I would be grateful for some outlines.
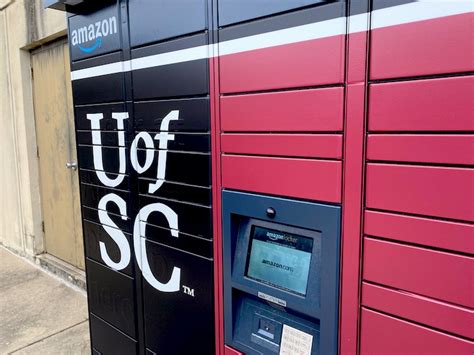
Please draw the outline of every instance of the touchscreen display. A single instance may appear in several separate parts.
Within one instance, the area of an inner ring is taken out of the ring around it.
[[[250,249],[247,267],[247,277],[287,290],[303,295],[307,294],[306,293],[313,243],[313,239],[301,236],[270,229],[257,226],[253,226],[250,237]]]

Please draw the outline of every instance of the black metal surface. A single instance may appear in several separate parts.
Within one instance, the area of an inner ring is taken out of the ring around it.
[[[70,43],[72,79],[81,198],[93,352],[104,354],[144,354],[151,351],[161,354],[212,354],[214,349],[213,276],[213,249],[212,234],[209,84],[209,68],[207,56],[195,60],[131,71],[131,60],[208,44],[207,0],[186,2],[166,1],[117,0],[106,4],[82,5],[68,16],[70,40],[77,29],[117,17],[117,33],[102,37],[97,48],[88,51],[96,42],[96,37],[84,42],[86,52]],[[179,283],[170,292],[153,282],[154,277],[165,285],[174,267],[181,268]],[[130,261],[118,271],[112,268],[124,257],[114,233],[120,235],[130,253]],[[145,218],[139,213],[157,206],[164,206],[173,213],[165,215],[159,207]],[[178,119],[163,125],[163,119],[173,111],[179,111]],[[112,116],[117,113],[128,113],[121,128]],[[154,158],[142,172],[138,166],[145,166],[147,150]],[[120,156],[125,157],[125,169],[121,171]],[[167,164],[158,164],[164,152]],[[175,213],[178,225],[169,221]],[[135,139],[139,135],[146,136],[147,146],[143,139]],[[98,122],[91,114],[103,116]],[[104,252],[113,263],[104,261]],[[142,274],[149,266],[150,274]],[[135,250],[136,245],[145,249]],[[114,72],[102,75],[110,69]]]
[[[129,337],[95,315],[91,313],[89,318],[91,333],[91,345],[95,354],[131,355],[139,353],[137,347],[137,342],[133,339]]]
[[[133,96],[135,100],[141,100],[159,98],[171,98],[202,95],[209,93],[208,72],[209,66],[207,57],[204,59],[192,60],[173,64],[161,65],[143,69],[135,70],[132,72],[133,82]],[[208,39],[207,34],[201,34],[188,37],[182,38],[168,42],[153,45],[132,50],[132,58],[134,59],[157,55],[186,49],[198,46],[204,46],[208,44]],[[178,58],[187,54],[177,54]],[[159,59],[155,61],[159,64]]]
[[[105,226],[109,226],[118,228],[125,233],[132,233],[132,229],[131,225],[133,222],[130,218],[122,216],[118,214],[118,209],[110,208],[110,209],[107,213],[113,223],[102,223],[99,219],[99,210],[85,206],[82,206],[82,210],[83,224],[89,221]],[[110,210],[115,210],[115,213],[111,211]],[[108,242],[107,245],[108,248]]]
[[[268,0],[219,0],[219,26],[224,26],[244,21],[274,14],[303,7],[320,3],[334,2],[330,0],[282,0],[278,1]]]
[[[178,231],[207,239],[211,239],[212,235],[212,212],[210,207],[203,206],[185,203],[172,200],[167,200],[159,198],[140,195],[139,199],[140,207],[155,203],[162,203],[171,208],[178,216]],[[149,215],[147,222],[154,225],[163,227],[170,228],[169,222],[162,213],[157,212]]]
[[[101,150],[103,165],[102,171],[104,171],[108,173],[117,174],[121,173],[119,168],[120,166],[119,158],[120,154],[120,148],[117,147],[106,147],[102,146],[95,148]],[[94,163],[93,150],[93,146],[78,146],[78,151],[77,151],[80,162],[79,167],[81,168],[93,170],[96,169]],[[125,148],[121,148],[121,149],[125,151],[125,166],[129,165],[129,151]],[[125,169],[126,172],[129,169]]]
[[[167,199],[178,200],[185,202],[207,206],[211,206],[211,188],[191,185],[167,181],[164,182],[160,189],[153,193],[149,193],[149,184],[155,182],[155,180],[151,179],[140,178],[138,182],[140,194],[151,196],[159,197]]]
[[[209,98],[186,98],[178,100],[169,100],[142,102],[134,104],[134,108],[135,130],[144,131],[158,130],[163,119],[171,110],[179,110],[179,120],[171,121],[169,125],[169,131],[176,132],[176,131],[189,132],[210,132],[209,105]]]
[[[92,170],[80,169],[79,172],[79,176],[81,183],[96,185],[100,186],[102,183],[98,177],[96,171]],[[130,185],[129,182],[130,177],[128,175],[124,175],[123,181],[118,185],[114,187],[115,189],[124,190],[128,190]],[[117,178],[118,174],[107,172],[107,176],[108,176],[113,179]]]
[[[136,316],[136,304],[134,292],[133,279],[127,276],[95,262],[87,258],[86,260],[88,271],[87,275],[89,311],[95,314],[133,338],[136,338],[136,325],[134,320]]]
[[[257,19],[247,22],[226,27],[219,31],[219,41],[225,41],[235,39],[258,34],[273,31],[329,20],[344,16],[346,4],[343,2],[324,2],[315,7],[306,8],[299,11],[291,12],[261,19]],[[279,2],[271,2],[276,5]]]
[[[127,191],[112,189],[99,186],[85,184],[81,184],[81,199],[83,206],[93,208],[97,208],[101,199],[105,196],[112,193],[120,197],[126,202],[129,200],[130,193]],[[118,206],[117,208],[114,203],[109,203],[106,210],[121,216]],[[128,209],[127,216],[132,215]]]
[[[166,180],[202,186],[210,186],[211,179],[210,176],[210,165],[211,161],[210,154],[198,154],[169,151],[167,153]],[[140,176],[148,178],[152,179],[156,178],[157,174],[159,158],[158,151],[153,151],[153,162],[148,170]],[[145,160],[146,150],[138,150],[137,152],[138,160],[144,162]]]
[[[119,50],[121,46],[120,35],[120,17],[117,3],[113,3],[108,6],[103,7],[85,14],[79,14],[68,19],[68,27],[71,57],[72,61],[99,55],[111,52],[115,50]]]
[[[83,234],[84,232],[84,238],[85,256],[90,259],[104,265],[100,250],[100,241],[106,245],[106,250],[111,259],[115,262],[119,262],[121,257],[120,250],[116,243],[114,243],[110,236],[104,229],[102,224],[95,223],[85,220],[83,225],[84,227]],[[125,269],[120,271],[133,278],[133,265],[131,262]],[[120,229],[116,229],[123,232],[130,245],[133,245],[133,239],[131,235]]]
[[[173,266],[181,268],[181,285],[188,287],[192,296],[183,292],[173,293],[159,292],[148,284],[144,283],[144,310],[146,347],[159,354],[197,354],[208,355],[214,353],[214,341],[213,262],[210,260],[151,242],[147,242],[148,258],[154,261],[150,265],[153,274],[160,278],[163,283],[169,279]]]
[[[102,114],[103,118],[99,122],[101,131],[113,131],[118,130],[117,124],[117,120],[112,118],[112,113],[117,112],[128,112],[126,103],[116,103],[114,104],[102,104],[96,105],[76,106],[74,110],[75,118],[75,128],[79,131],[92,129],[91,122],[87,117],[88,114]],[[124,130],[127,130],[132,120],[128,119],[129,120],[124,120]],[[81,93],[77,93],[76,96],[82,95]],[[77,143],[79,144],[79,140]]]
[[[203,31],[207,28],[206,11],[207,0],[181,0],[177,1],[163,0],[130,0],[129,4],[131,40],[131,46],[134,47],[196,32]]]

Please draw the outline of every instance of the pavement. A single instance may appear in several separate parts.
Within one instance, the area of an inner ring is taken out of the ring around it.
[[[0,246],[0,354],[13,354],[17,355],[32,354],[50,355],[67,354],[90,354],[87,302],[85,292],[68,285],[63,281],[47,273],[32,263],[11,253]]]

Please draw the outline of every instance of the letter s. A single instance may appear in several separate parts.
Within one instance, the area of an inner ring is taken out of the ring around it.
[[[145,238],[141,238],[141,229],[144,237],[145,236],[146,228],[146,222],[149,216],[153,212],[161,212],[166,218],[171,229],[171,236],[178,238],[178,216],[171,208],[161,203],[153,203],[142,208],[137,216],[135,220],[133,233],[135,253],[135,257],[144,277],[148,282],[152,286],[156,289],[163,292],[176,292],[180,290],[180,277],[181,269],[177,267],[173,267],[172,274],[169,281],[163,284],[155,278],[150,268],[146,251],[146,242]]]
[[[110,193],[101,198],[98,205],[99,211],[99,219],[104,229],[114,241],[120,249],[120,262],[114,262],[108,255],[105,244],[101,241],[99,243],[101,256],[106,265],[107,265],[115,270],[121,270],[128,266],[131,256],[130,246],[127,239],[124,234],[110,218],[106,210],[109,202],[115,203],[119,208],[123,220],[127,220],[126,213],[126,202],[119,196],[113,193]],[[111,226],[116,228],[109,227]]]

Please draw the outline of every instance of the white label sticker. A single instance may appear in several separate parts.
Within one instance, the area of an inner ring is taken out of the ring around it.
[[[282,338],[280,348],[280,355],[310,355],[312,347],[313,336],[297,329],[283,324]]]

